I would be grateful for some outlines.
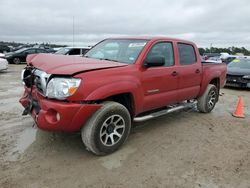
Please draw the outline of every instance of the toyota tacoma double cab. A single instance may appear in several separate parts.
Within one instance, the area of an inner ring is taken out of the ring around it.
[[[91,49],[82,57],[75,57],[47,54],[35,54],[27,56],[27,65],[22,72],[22,79],[25,90],[20,102],[24,108],[23,115],[30,114],[39,128],[50,131],[81,132],[82,140],[87,149],[97,155],[105,155],[114,152],[126,141],[130,132],[132,122],[139,122],[147,120],[185,108],[197,106],[199,112],[206,113],[212,111],[219,98],[219,89],[224,86],[227,71],[226,64],[202,63],[200,57],[198,49],[194,43],[183,40],[160,37],[141,37],[137,38],[111,38],[101,41]]]

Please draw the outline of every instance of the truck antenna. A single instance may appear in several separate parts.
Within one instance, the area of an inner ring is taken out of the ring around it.
[[[73,30],[72,28],[73,32],[72,30],[73,34],[73,46],[74,48],[75,38],[75,29],[74,16],[73,17]]]

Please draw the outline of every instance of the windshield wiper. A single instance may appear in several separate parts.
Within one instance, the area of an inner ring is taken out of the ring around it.
[[[117,62],[119,61],[107,58],[100,58],[100,60],[105,60],[110,61]]]

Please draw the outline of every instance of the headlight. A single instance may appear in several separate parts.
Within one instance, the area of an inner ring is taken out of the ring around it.
[[[81,79],[71,78],[52,78],[49,82],[47,86],[46,92],[46,96],[49,98],[55,98],[61,100],[63,100],[68,97],[73,95],[75,93],[79,86],[81,82]]]
[[[250,79],[250,75],[246,75],[242,77],[245,79]]]

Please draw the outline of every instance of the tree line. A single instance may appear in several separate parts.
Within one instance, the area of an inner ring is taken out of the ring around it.
[[[15,47],[17,47],[23,45],[28,46],[26,47],[31,46],[37,45],[44,46],[45,46],[53,48],[66,47],[67,45],[54,44],[50,43],[42,42],[44,43],[26,43],[14,42],[10,42],[0,41],[0,45]]]
[[[224,52],[228,53],[232,55],[234,55],[238,53],[241,53],[247,56],[249,56],[250,55],[250,51],[245,48],[246,47],[240,47],[242,48],[231,46],[233,47],[225,48],[219,48],[215,47],[207,48],[199,48],[199,51],[202,56],[205,53],[220,53]]]

